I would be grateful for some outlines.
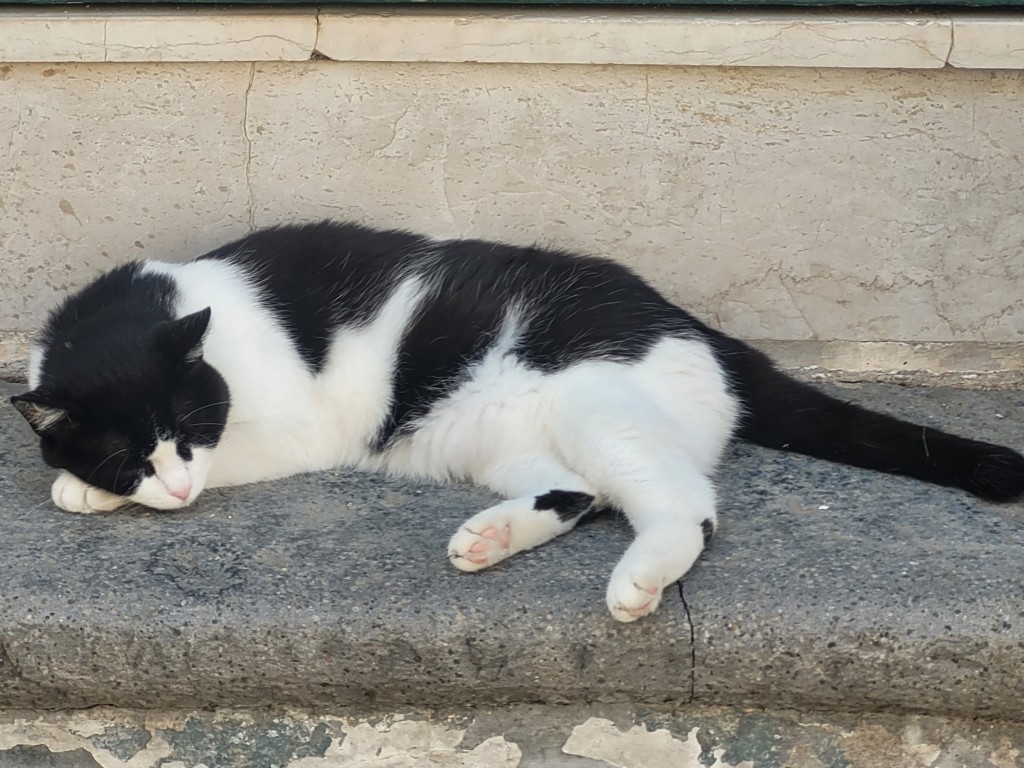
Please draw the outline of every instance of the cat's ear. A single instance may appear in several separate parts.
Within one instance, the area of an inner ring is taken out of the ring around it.
[[[208,329],[212,310],[208,307],[204,309],[173,321],[162,324],[158,331],[160,342],[169,358],[176,363],[183,363],[186,369],[191,368],[203,358],[203,340]]]
[[[51,402],[44,396],[33,391],[20,395],[12,396],[11,402],[27,421],[35,432],[41,436],[51,432],[60,425],[69,421],[69,417],[67,409]]]

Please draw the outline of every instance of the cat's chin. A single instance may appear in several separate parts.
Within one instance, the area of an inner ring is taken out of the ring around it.
[[[172,497],[164,498],[157,498],[133,496],[130,500],[148,508],[160,511],[172,511],[182,509],[190,505],[195,499],[189,499],[183,500]]]
[[[147,478],[130,498],[131,501],[152,509],[164,511],[170,511],[184,508],[192,504],[203,488],[198,482],[192,486],[187,496],[180,498],[168,492],[165,487],[153,478]]]
[[[155,473],[144,478],[131,496],[132,501],[152,509],[161,510],[175,510],[190,506],[205,487],[210,465],[211,451],[207,448],[193,448],[188,462],[181,459],[173,443],[161,441],[149,459],[156,469]]]

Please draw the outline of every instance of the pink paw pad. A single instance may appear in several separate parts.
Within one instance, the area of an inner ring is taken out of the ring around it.
[[[473,571],[488,567],[506,558],[511,554],[512,544],[512,528],[510,523],[503,521],[492,521],[472,521],[467,525],[462,526],[449,543],[449,558],[456,567],[465,571]]]
[[[493,527],[488,528],[476,535],[488,540],[489,541],[478,541],[470,547],[470,552],[481,552],[491,549],[496,544],[503,549],[507,549],[509,545],[511,537],[511,531],[509,526],[505,526],[500,530]]]
[[[477,533],[470,531],[480,538],[468,548],[468,553],[477,557],[470,556],[466,558],[471,561],[480,564],[492,561],[495,550],[506,551],[509,547],[511,539],[511,529],[507,525],[500,529],[491,527]]]

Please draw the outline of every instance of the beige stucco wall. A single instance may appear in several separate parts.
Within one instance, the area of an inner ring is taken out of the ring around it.
[[[182,259],[262,225],[332,216],[432,233],[546,243],[610,256],[633,265],[673,298],[731,333],[755,340],[1024,342],[1024,167],[1024,73],[1019,71],[822,69],[312,61],[298,62],[0,64],[0,338],[13,356],[53,302],[103,269],[133,257]]]

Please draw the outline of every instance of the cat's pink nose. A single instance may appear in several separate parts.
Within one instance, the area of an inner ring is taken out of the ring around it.
[[[191,491],[191,484],[186,484],[186,485],[173,488],[167,487],[169,494],[182,501],[186,501]]]

